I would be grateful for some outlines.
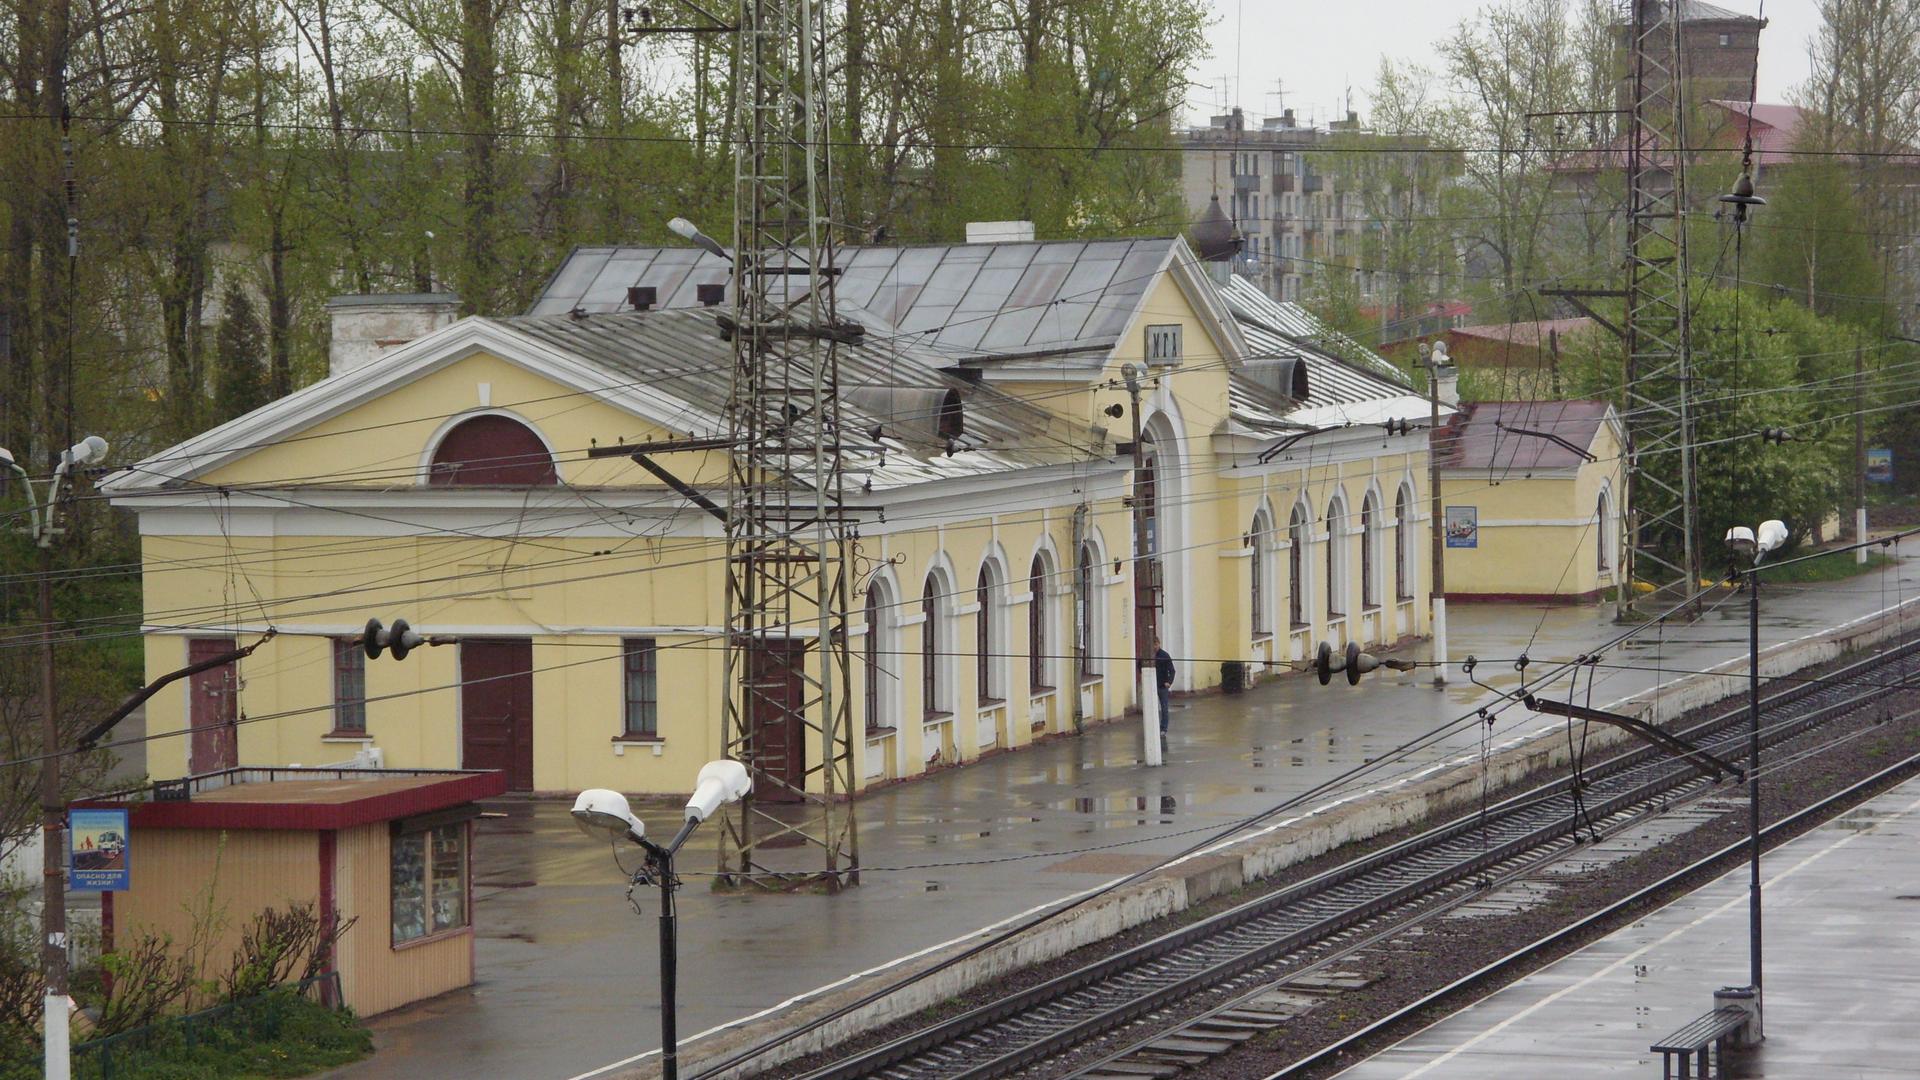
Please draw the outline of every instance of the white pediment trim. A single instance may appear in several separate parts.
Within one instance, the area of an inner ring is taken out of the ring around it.
[[[1169,249],[1163,266],[1186,296],[1200,321],[1214,341],[1231,367],[1238,367],[1246,358],[1248,346],[1237,322],[1198,258],[1182,237],[1176,237]],[[1138,322],[1141,313],[1137,311],[1131,325]],[[1143,294],[1142,306],[1147,302]]]
[[[486,354],[652,423],[682,430],[720,431],[722,420],[644,383],[617,380],[596,366],[488,317],[469,317],[412,342],[360,369],[329,377],[107,476],[99,485],[109,496],[151,491],[182,481],[191,481],[472,356]]]

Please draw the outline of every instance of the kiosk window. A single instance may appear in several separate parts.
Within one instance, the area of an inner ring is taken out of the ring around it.
[[[468,827],[464,821],[393,836],[391,863],[391,938],[396,945],[467,926],[466,880]]]

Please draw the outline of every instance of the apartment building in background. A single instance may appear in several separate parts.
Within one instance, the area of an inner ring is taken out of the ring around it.
[[[1355,111],[1324,125],[1301,122],[1292,108],[1254,122],[1239,106],[1179,133],[1183,154],[1183,193],[1191,227],[1216,203],[1238,232],[1241,246],[1233,261],[1234,272],[1276,300],[1299,303],[1332,286],[1349,287],[1360,310],[1395,327],[1417,320],[1420,329],[1438,328],[1435,312],[1449,305],[1433,303],[1442,283],[1429,267],[1415,271],[1384,254],[1386,232],[1399,226],[1379,214],[1381,206],[1410,220],[1430,213],[1438,192],[1361,191],[1331,171],[1326,153],[1342,142],[1373,137]],[[1418,287],[1408,288],[1407,273],[1415,273]],[[1401,142],[1405,137],[1379,136]]]

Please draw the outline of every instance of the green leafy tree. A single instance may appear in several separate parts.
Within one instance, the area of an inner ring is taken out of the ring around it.
[[[1851,350],[1834,346],[1854,339],[1854,328],[1758,289],[1737,290],[1696,281],[1692,342],[1698,380],[1695,401],[1700,542],[1711,552],[1729,527],[1775,516],[1787,522],[1796,540],[1804,539],[1847,498],[1852,442]],[[1623,354],[1617,339],[1596,333],[1571,340],[1564,368],[1573,396],[1605,398],[1625,410]],[[1678,484],[1680,463],[1675,452],[1640,457],[1635,466],[1669,484]],[[1787,429],[1793,439],[1776,445],[1760,437],[1769,428]]]
[[[268,401],[265,336],[248,291],[229,283],[222,297],[223,314],[216,335],[213,412],[215,421],[224,421],[256,409]]]
[[[1589,0],[1576,8],[1566,0],[1511,0],[1480,11],[1438,46],[1456,104],[1440,134],[1444,143],[1466,148],[1448,214],[1456,219],[1458,243],[1475,286],[1476,317],[1491,322],[1503,315],[1525,320],[1545,317],[1531,291],[1539,283],[1569,272],[1601,270],[1591,246],[1569,241],[1560,227],[1566,207],[1550,164],[1610,136],[1605,124],[1541,122],[1535,115],[1612,109],[1611,78],[1616,58],[1608,29],[1614,17],[1609,7]]]
[[[1767,284],[1815,311],[1865,327],[1879,326],[1885,309],[1879,298],[1884,284],[1881,266],[1854,191],[1848,166],[1828,160],[1811,160],[1777,171],[1778,185],[1765,194],[1770,204],[1756,210],[1752,224],[1751,263],[1743,274],[1748,280]]]

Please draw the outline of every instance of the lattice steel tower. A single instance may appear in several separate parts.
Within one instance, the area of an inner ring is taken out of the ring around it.
[[[848,334],[834,316],[834,243],[825,217],[830,177],[825,5],[818,0],[741,0],[737,30],[733,354],[728,412],[732,449],[727,516],[727,645],[725,656],[724,754],[748,764],[755,791],[723,819],[719,859],[724,881],[775,887],[820,880],[833,889],[858,882],[857,830],[851,804],[839,801],[854,790],[853,722],[848,691],[849,544],[842,505],[837,349]]]
[[[1628,277],[1626,293],[1626,422],[1633,450],[1629,479],[1629,531],[1619,604],[1623,614],[1632,609],[1634,581],[1644,578],[1656,586],[1655,600],[1686,595],[1700,579],[1692,392],[1685,144],[1686,116],[1682,38],[1684,0],[1626,0],[1630,9],[1628,53],[1629,105],[1626,172]],[[1647,467],[1672,455],[1678,467],[1663,474]]]

